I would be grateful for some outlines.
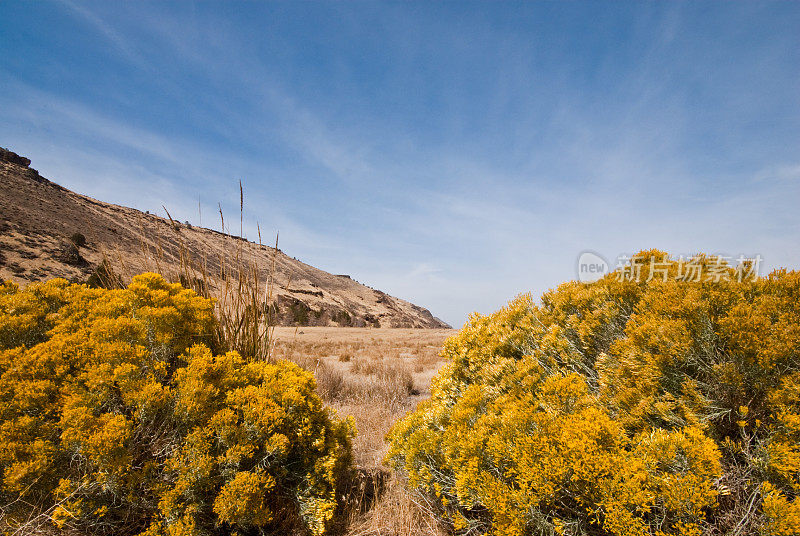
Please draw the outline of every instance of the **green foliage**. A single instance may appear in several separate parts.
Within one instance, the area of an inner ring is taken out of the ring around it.
[[[277,530],[298,522],[314,534],[322,534],[333,518],[338,481],[350,462],[351,421],[341,421],[317,398],[313,376],[290,362],[247,361],[234,351],[215,356],[211,350],[215,325],[212,301],[152,273],[136,276],[125,290],[94,289],[60,280],[32,284],[23,290],[11,283],[0,285],[0,500],[4,521],[12,527],[42,517],[62,528],[97,534],[197,535],[204,534],[246,534]]]
[[[339,310],[332,316],[332,320],[342,326],[348,327],[352,325],[352,317],[347,311],[343,310]]]
[[[594,283],[568,282],[543,295],[540,306],[524,295],[490,316],[473,315],[459,334],[446,342],[443,352],[450,361],[433,381],[431,398],[391,430],[388,460],[407,475],[411,487],[436,499],[443,518],[459,530],[499,534],[650,535],[752,532],[775,535],[800,534],[800,309],[800,273],[779,271],[765,278],[738,281],[732,268],[722,267],[726,276],[717,281],[687,281],[680,278],[681,266],[656,250],[641,254],[665,267],[666,277],[650,277],[652,266],[642,265],[641,283],[613,273]]]
[[[303,326],[307,326],[309,323],[309,315],[310,309],[308,305],[301,301],[297,300],[290,304],[289,308],[291,315],[291,320],[294,325]]]

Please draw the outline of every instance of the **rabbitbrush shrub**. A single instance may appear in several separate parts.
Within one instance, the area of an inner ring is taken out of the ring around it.
[[[777,271],[765,278],[741,278],[735,270],[704,256],[700,262],[715,280],[688,281],[679,277],[687,266],[669,260],[663,252],[643,252],[639,282],[613,273],[594,283],[568,282],[544,294],[539,305],[524,295],[490,316],[473,315],[460,333],[446,342],[443,353],[450,360],[433,381],[432,396],[391,430],[389,461],[407,476],[410,487],[436,501],[443,519],[459,532],[514,536],[558,534],[607,536],[731,534],[800,535],[800,272]]]
[[[142,274],[121,290],[93,289],[58,279],[21,289],[9,282],[0,286],[0,505],[6,530],[27,532],[49,524],[86,534],[200,535],[205,534],[261,534],[280,531],[294,522],[305,526],[312,534],[323,534],[335,510],[337,481],[350,460],[351,422],[338,420],[317,398],[313,376],[289,362],[246,361],[234,351],[215,356],[211,349],[215,324],[212,302],[155,274]]]

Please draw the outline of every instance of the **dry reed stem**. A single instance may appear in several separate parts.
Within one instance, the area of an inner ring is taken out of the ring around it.
[[[111,252],[102,251],[103,263],[108,268],[109,280],[102,282],[106,286],[117,286],[144,271],[155,271],[171,282],[178,282],[202,296],[214,299],[218,323],[214,338],[218,351],[235,350],[249,359],[270,361],[275,274],[278,243],[277,237],[266,279],[262,280],[261,272],[253,254],[253,244],[243,238],[243,188],[240,180],[240,232],[233,249],[223,250],[215,261],[211,263],[205,251],[191,251],[181,233],[181,226],[172,217],[168,209],[163,207],[173,233],[171,246],[165,248],[160,233],[147,233],[143,219],[139,216],[139,244],[141,252],[141,265],[127,264],[118,250],[114,256]],[[226,232],[223,212],[220,204],[219,209],[223,234],[233,236]],[[259,248],[261,234],[259,226]]]

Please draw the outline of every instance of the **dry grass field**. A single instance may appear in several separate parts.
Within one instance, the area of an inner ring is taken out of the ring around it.
[[[437,535],[442,533],[419,500],[411,495],[392,477],[382,462],[387,448],[384,438],[392,424],[429,396],[430,380],[444,363],[439,354],[443,341],[456,332],[448,329],[393,329],[314,327],[276,327],[273,336],[274,346],[272,356],[293,361],[315,373],[321,397],[342,416],[353,416],[358,433],[353,444],[354,462],[357,469],[341,532],[350,536],[380,535],[385,536]]]

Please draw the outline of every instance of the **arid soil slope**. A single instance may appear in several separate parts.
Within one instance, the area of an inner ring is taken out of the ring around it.
[[[134,209],[101,202],[68,190],[40,176],[25,158],[0,148],[0,279],[11,279],[22,283],[56,277],[85,281],[105,259],[124,277],[147,270],[176,272],[182,250],[198,264],[204,258],[209,271],[219,270],[219,259],[240,255],[258,266],[262,281],[266,281],[274,261],[274,292],[279,313],[278,325],[332,325],[423,328],[445,328],[450,326],[432,316],[428,310],[361,284],[347,276],[330,274],[287,256],[279,250],[215,231],[179,223]],[[78,232],[86,238],[85,245],[75,245],[73,237]]]

